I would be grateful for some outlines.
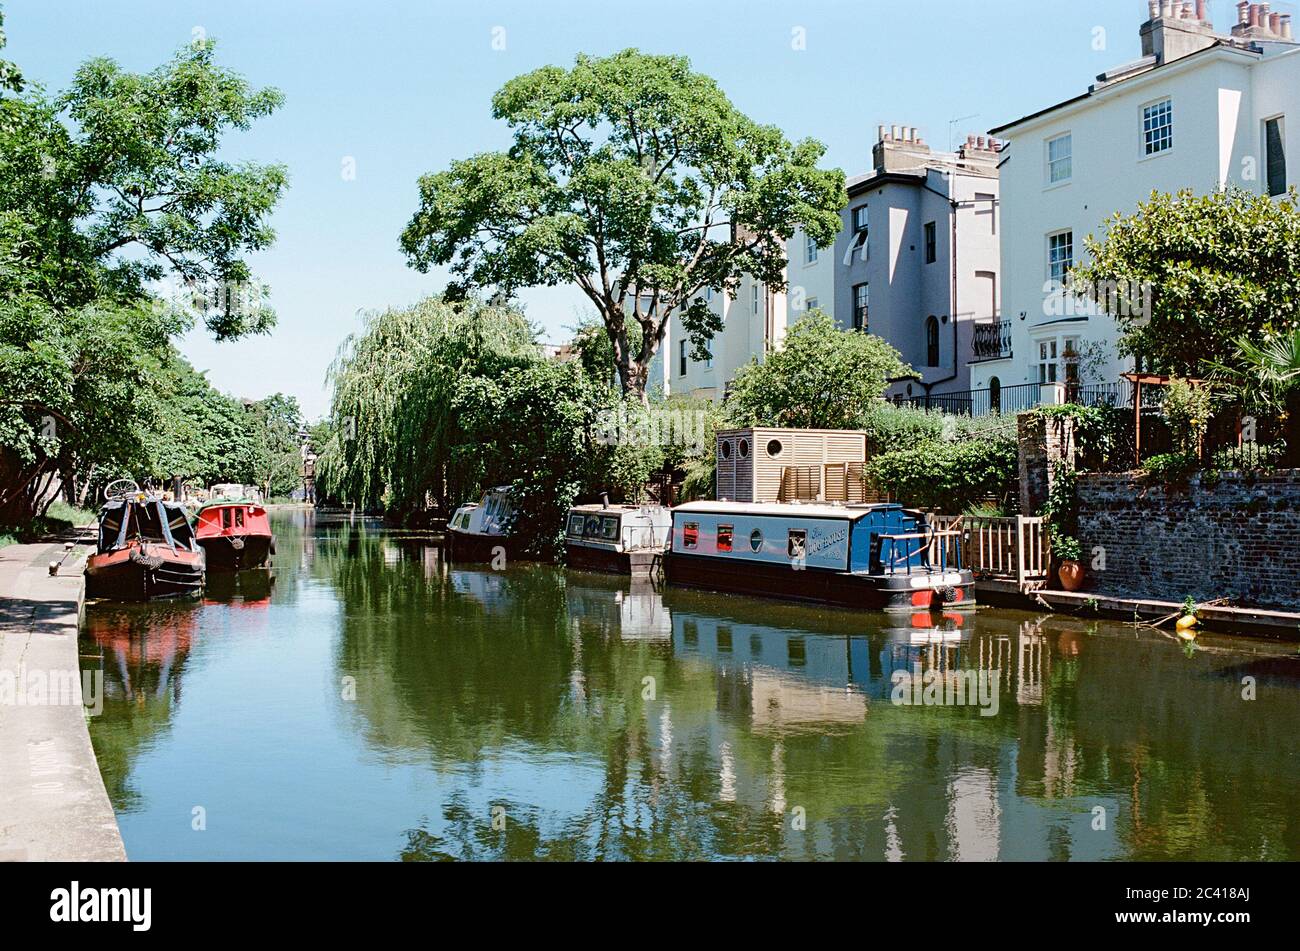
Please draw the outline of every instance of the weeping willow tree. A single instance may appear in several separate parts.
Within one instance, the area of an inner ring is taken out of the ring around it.
[[[384,508],[398,512],[452,507],[477,490],[480,474],[468,448],[478,437],[462,427],[455,396],[467,378],[496,375],[541,359],[533,330],[519,311],[473,300],[452,302],[434,296],[406,309],[390,310],[370,316],[362,333],[345,339],[331,368],[333,434],[317,462],[319,476],[332,495],[368,508]]]

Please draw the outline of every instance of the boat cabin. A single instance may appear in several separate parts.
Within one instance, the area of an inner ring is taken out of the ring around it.
[[[667,543],[672,520],[668,509],[657,505],[634,506],[626,505],[592,504],[572,507],[567,515],[565,539],[567,562],[573,567],[645,577],[654,568]]]
[[[503,555],[513,556],[520,551],[524,540],[512,532],[515,513],[510,486],[501,486],[487,490],[479,502],[465,504],[457,509],[447,524],[447,553],[452,560],[466,562],[495,562]]]
[[[693,502],[674,509],[667,565],[669,581],[760,595],[790,596],[802,599],[899,610],[974,605],[973,575],[960,564],[960,545],[951,543],[957,533],[934,531],[923,514],[893,503],[860,505],[715,502]]]
[[[130,541],[137,539],[152,542],[161,542],[169,547],[193,551],[197,550],[194,532],[183,504],[150,497],[110,500],[102,507],[98,522],[97,552],[106,553],[125,547]]]

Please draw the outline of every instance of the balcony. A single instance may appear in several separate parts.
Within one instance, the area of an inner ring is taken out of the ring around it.
[[[972,362],[978,362],[1012,357],[1011,341],[1012,326],[1010,321],[999,321],[986,324],[979,324],[974,327],[974,335],[972,341]]]

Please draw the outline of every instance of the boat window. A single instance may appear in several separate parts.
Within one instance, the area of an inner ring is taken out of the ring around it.
[[[585,526],[585,536],[592,538],[599,538],[601,533],[601,520],[599,516],[591,515],[586,517]]]
[[[743,459],[748,457],[750,449],[750,445],[748,440],[742,438],[739,442],[739,456]]]
[[[569,519],[568,534],[574,536],[580,536],[583,534],[584,518],[581,514],[571,514]]]
[[[720,449],[723,459],[730,459],[732,452],[730,441],[724,440],[721,444],[721,449]]]
[[[244,510],[242,509],[236,509],[234,513],[234,520],[235,527],[243,528],[244,524]]]
[[[699,528],[698,523],[689,522],[684,524],[683,531],[683,547],[689,549],[694,549],[698,547],[698,542]]]
[[[783,443],[778,439],[773,439],[768,442],[766,449],[769,456],[774,457],[779,456],[783,451]]]
[[[756,553],[761,551],[763,544],[763,537],[762,533],[759,529],[755,529],[751,534],[750,539],[750,546],[752,551]]]
[[[229,508],[223,508],[221,511],[221,515],[222,527],[226,529],[231,527],[232,512]]]
[[[790,558],[797,559],[803,559],[806,555],[806,542],[807,534],[805,530],[790,530],[788,542],[788,554]]]
[[[733,541],[734,527],[731,525],[719,525],[717,531],[717,551],[730,553],[733,549]]]
[[[603,519],[603,538],[610,541],[617,539],[618,533],[618,525],[619,519],[616,517],[608,516]]]

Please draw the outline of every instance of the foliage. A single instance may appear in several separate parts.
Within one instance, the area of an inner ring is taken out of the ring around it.
[[[1038,407],[1032,412],[1048,419],[1069,418],[1073,423],[1074,441],[1086,468],[1089,463],[1109,460],[1121,447],[1121,437],[1131,423],[1131,411],[1119,407],[1103,406],[1088,406],[1068,403]]]
[[[477,495],[483,488],[472,460],[453,450],[471,439],[461,427],[454,400],[462,379],[505,372],[541,357],[532,330],[518,310],[487,305],[476,299],[455,302],[434,296],[407,308],[369,316],[363,332],[344,341],[331,371],[333,440],[321,450],[317,473],[333,495],[368,509],[384,507],[399,513],[422,510],[428,503],[445,512]]]
[[[18,525],[39,516],[59,478],[75,498],[106,471],[143,474],[190,468],[208,447],[165,442],[164,431],[179,440],[190,438],[186,422],[169,413],[170,400],[224,412],[167,345],[200,316],[218,340],[266,330],[273,321],[263,293],[229,293],[251,281],[244,254],[267,247],[273,236],[266,222],[285,185],[284,169],[217,159],[231,130],[242,130],[280,104],[275,90],[252,91],[240,77],[216,65],[211,43],[184,48],[170,63],[145,75],[128,73],[109,60],[90,60],[78,70],[68,91],[53,97],[17,82],[17,72],[0,62],[0,89],[21,94],[0,98],[0,295],[0,520]],[[199,299],[166,306],[150,297],[149,287],[170,272],[206,293]]]
[[[1193,384],[1186,380],[1174,378],[1164,389],[1163,414],[1170,431],[1175,452],[1184,455],[1194,455],[1199,451],[1202,439],[1208,427],[1212,408],[1212,394],[1208,387]]]
[[[1082,549],[1080,541],[1075,537],[1067,535],[1053,535],[1051,541],[1052,554],[1061,561],[1080,561],[1082,556]]]
[[[1076,269],[1071,280],[1084,286],[1151,287],[1150,314],[1144,315],[1139,308],[1115,315],[1123,334],[1120,344],[1122,353],[1142,355],[1155,372],[1197,377],[1203,361],[1228,360],[1242,338],[1262,347],[1271,337],[1291,334],[1300,324],[1300,216],[1294,191],[1281,201],[1237,188],[1200,195],[1186,189],[1175,194],[1153,194],[1131,217],[1117,214],[1107,221],[1103,239],[1087,238],[1088,264]]]
[[[1266,443],[1246,442],[1240,446],[1226,447],[1214,452],[1211,462],[1211,469],[1216,471],[1235,470],[1271,470],[1277,468],[1286,453],[1286,443]]]
[[[266,498],[287,496],[302,485],[302,443],[299,433],[303,425],[301,409],[296,398],[278,392],[261,400],[248,403],[245,408],[246,421],[255,443],[256,451],[251,467],[252,475],[246,481],[261,487]]]
[[[1258,344],[1245,336],[1237,339],[1235,357],[1229,362],[1206,361],[1212,378],[1234,390],[1244,405],[1268,411],[1278,412],[1285,409],[1288,395],[1300,388],[1300,327],[1287,334],[1270,336]]]
[[[1196,455],[1175,452],[1154,455],[1144,460],[1142,465],[1143,473],[1150,481],[1174,485],[1184,483],[1199,469],[1200,461]]]
[[[813,312],[788,329],[783,346],[760,363],[756,358],[736,373],[727,402],[728,415],[735,424],[827,429],[856,428],[872,405],[878,402],[890,380],[911,372],[896,350],[880,338],[857,331],[841,331],[825,313]]]
[[[1015,441],[966,439],[952,442],[930,441],[906,448],[898,448],[870,458],[865,471],[865,480],[878,488],[887,490],[907,504],[948,512],[963,512],[992,498],[1005,501],[1013,484],[1018,465],[1018,454]]]
[[[625,51],[606,57],[579,56],[571,70],[549,65],[511,80],[493,98],[493,113],[514,131],[510,151],[481,153],[419,179],[420,206],[401,236],[402,248],[417,270],[448,264],[465,289],[497,288],[508,295],[521,287],[576,283],[597,309],[609,339],[624,392],[644,401],[649,367],[673,311],[679,312],[698,354],[722,325],[703,300],[706,289],[733,292],[745,273],[773,288],[785,287],[785,243],[799,226],[822,247],[830,246],[840,228],[839,212],[845,201],[843,172],[816,168],[825,148],[811,139],[792,145],[775,127],[759,125],[738,112],[712,79],[691,71],[687,58]]]
[[[536,360],[514,367],[509,373],[463,377],[457,384],[452,406],[465,439],[452,450],[481,486],[509,485],[515,515],[510,529],[528,540],[530,554],[552,557],[561,549],[565,513],[590,480],[590,433],[593,422],[593,406],[586,379],[575,365]]]

